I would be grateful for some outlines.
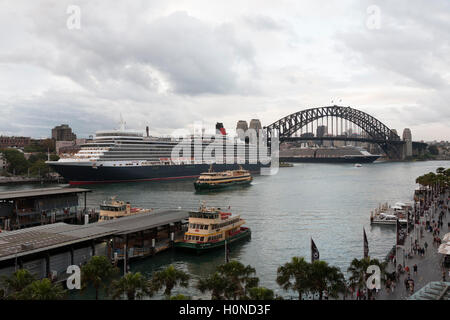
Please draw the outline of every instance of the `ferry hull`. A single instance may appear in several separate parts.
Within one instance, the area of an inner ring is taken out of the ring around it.
[[[194,186],[197,191],[212,190],[220,189],[225,188],[241,185],[248,185],[251,183],[252,179],[247,179],[249,180],[241,181],[235,181],[224,183],[211,184],[205,183],[200,183],[196,182],[195,181]]]
[[[198,243],[178,242],[174,244],[174,248],[182,250],[193,251],[199,254],[220,248],[223,248],[225,245],[225,240],[212,243]],[[238,234],[231,237],[227,239],[227,246],[251,238],[251,229],[245,229]]]
[[[210,164],[204,164],[168,165],[142,166],[103,166],[99,164],[95,167],[90,164],[85,164],[57,162],[49,163],[52,168],[62,176],[70,185],[96,184],[105,183],[132,182],[179,179],[192,179],[197,177],[203,172],[209,171]],[[232,170],[236,170],[240,167],[236,164],[214,164],[214,170],[221,171]],[[259,173],[262,166],[259,162],[256,164],[244,164],[242,167],[254,173]]]

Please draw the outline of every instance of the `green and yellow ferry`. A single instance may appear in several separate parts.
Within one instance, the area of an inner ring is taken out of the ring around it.
[[[226,187],[238,185],[243,185],[250,184],[253,178],[248,170],[244,170],[240,165],[238,170],[230,170],[219,172],[214,172],[211,166],[208,172],[203,172],[195,182],[194,186],[197,191],[204,190],[216,189]]]
[[[191,211],[189,214],[189,222],[188,229],[184,236],[183,240],[175,243],[175,248],[191,250],[200,253],[225,246],[225,241],[229,245],[251,237],[251,229],[242,226],[246,223],[239,215],[233,214],[229,212],[223,212],[220,208],[206,207],[203,203],[198,211]]]

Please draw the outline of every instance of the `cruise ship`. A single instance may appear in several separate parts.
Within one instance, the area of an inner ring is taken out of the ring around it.
[[[93,140],[84,144],[76,154],[66,157],[62,157],[57,161],[50,161],[46,162],[70,184],[75,185],[98,183],[132,182],[171,179],[196,178],[203,172],[207,171],[211,163],[211,159],[194,159],[195,149],[202,149],[202,155],[206,148],[211,148],[213,139],[195,135],[182,138],[164,137],[153,137],[148,135],[144,136],[142,132],[125,129],[125,124],[122,120],[119,130],[97,131]],[[220,157],[221,161],[213,162],[216,169],[220,171],[239,169],[239,162],[244,169],[258,174],[262,165],[258,158],[258,150],[257,145],[246,143],[238,139],[229,138],[221,123],[216,123],[216,130],[223,138],[223,153]],[[181,156],[173,158],[172,151],[176,146]],[[215,158],[214,150],[206,150]],[[183,149],[191,151],[184,154]]]
[[[372,163],[381,157],[381,155],[375,155],[360,147],[355,147],[347,146],[345,147],[336,147],[304,148],[291,148],[280,151],[280,161],[287,162],[296,162],[319,163]]]

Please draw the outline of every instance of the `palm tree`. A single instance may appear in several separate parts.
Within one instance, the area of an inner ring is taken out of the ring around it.
[[[203,293],[206,291],[211,291],[211,300],[219,300],[224,299],[224,293],[226,289],[228,284],[227,279],[223,277],[217,272],[205,279],[200,279],[197,284],[197,289],[201,291]]]
[[[23,290],[34,281],[36,280],[36,277],[30,273],[27,269],[20,269],[16,271],[10,276],[2,276],[1,283],[4,288],[4,294],[6,298],[16,299],[19,293]]]
[[[384,279],[383,274],[384,276],[386,265],[385,261],[382,263],[377,259],[364,258],[359,260],[355,258],[351,263],[347,270],[350,274],[349,282],[351,287],[361,289],[366,286],[366,282],[368,277],[367,270],[370,265],[376,265],[380,267],[381,275],[380,275],[382,280]]]
[[[67,295],[67,290],[63,289],[61,284],[52,283],[47,277],[43,279],[34,281],[23,290],[19,295],[19,299],[30,300],[63,300]]]
[[[96,294],[96,300],[98,300],[99,292],[100,288],[105,288],[108,281],[115,276],[118,272],[118,268],[113,266],[107,258],[103,256],[93,256],[89,262],[82,267],[81,272],[82,284],[84,290],[89,283],[94,287]]]
[[[182,294],[177,294],[179,295],[172,296],[171,295],[170,300],[190,300],[190,297],[188,296],[186,296]]]
[[[319,293],[319,299],[322,300],[324,290],[328,292],[329,296],[334,298],[338,298],[338,294],[345,291],[345,280],[344,276],[338,267],[329,266],[327,262],[317,260],[310,264],[309,273],[309,289],[312,294]]]
[[[217,267],[217,272],[226,280],[227,284],[224,293],[225,298],[229,299],[232,298],[236,300],[237,298],[244,299],[247,297],[247,290],[258,285],[259,279],[253,276],[256,272],[254,268],[249,265],[245,266],[241,263],[237,261],[231,261],[227,263]]]
[[[152,278],[149,284],[150,290],[153,292],[158,291],[165,287],[164,293],[166,297],[170,297],[172,289],[176,286],[179,285],[184,287],[188,287],[188,283],[190,276],[186,273],[184,271],[178,270],[171,265],[170,266],[161,271],[154,273]]]
[[[306,292],[308,288],[309,284],[309,278],[308,278],[310,266],[308,262],[307,263],[303,257],[293,257],[291,262],[286,263],[278,268],[277,273],[277,277],[276,282],[285,290],[295,290],[298,294],[299,300],[303,299],[302,298],[302,294]]]
[[[124,294],[126,294],[128,300],[135,300],[136,298],[141,299],[145,295],[151,296],[151,290],[149,290],[147,279],[139,272],[135,273],[128,273],[124,276],[118,280],[114,280],[111,284],[111,297],[114,299],[118,299]]]
[[[268,289],[264,287],[253,287],[248,290],[249,294],[249,298],[252,300],[273,300],[274,298],[274,294],[273,290]]]

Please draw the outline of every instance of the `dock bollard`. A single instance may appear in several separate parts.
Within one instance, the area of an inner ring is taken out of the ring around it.
[[[170,235],[170,247],[173,247],[174,245],[174,232],[171,232]]]
[[[151,251],[151,255],[154,255],[155,253],[155,240],[153,237],[152,242]]]

